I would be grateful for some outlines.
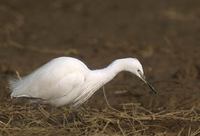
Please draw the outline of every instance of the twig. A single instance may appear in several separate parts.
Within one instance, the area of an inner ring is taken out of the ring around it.
[[[120,121],[118,119],[117,122],[118,127],[120,130],[123,136],[126,136],[125,133],[122,128],[120,124]]]
[[[21,80],[21,77],[18,71],[16,70],[15,72],[17,76],[18,79]]]
[[[114,108],[109,104],[105,91],[105,87],[103,85],[102,89],[103,87],[103,92],[106,103],[109,109],[110,108],[112,110],[117,111],[115,112],[120,112],[120,111]]]

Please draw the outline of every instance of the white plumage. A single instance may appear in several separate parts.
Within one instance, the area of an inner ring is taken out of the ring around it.
[[[146,82],[146,80],[144,79],[142,66],[138,60],[134,58],[130,58],[120,59],[116,60],[107,67],[102,69],[96,70],[90,70],[84,63],[77,59],[70,57],[60,57],[54,59],[37,69],[35,71],[21,79],[10,80],[11,98],[15,97],[19,97],[38,98],[42,100],[55,106],[61,106],[66,105],[77,106],[85,102],[97,90],[105,84],[115,77],[116,74],[122,71],[128,71],[136,75]]]

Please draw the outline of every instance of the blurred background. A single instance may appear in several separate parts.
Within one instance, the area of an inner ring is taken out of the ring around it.
[[[117,106],[123,103],[138,103],[146,108],[156,110],[171,109],[187,109],[193,107],[200,108],[200,35],[200,1],[196,0],[189,1],[187,0],[155,0],[151,1],[143,0],[111,0],[107,1],[97,0],[44,0],[40,1],[28,0],[1,0],[0,3],[0,91],[0,101],[5,103],[10,99],[9,94],[7,79],[11,77],[16,77],[16,71],[18,71],[22,77],[53,58],[61,56],[70,56],[78,58],[87,64],[89,68],[94,69],[103,68],[116,59],[126,57],[135,57],[139,59],[143,65],[146,76],[158,91],[158,95],[149,94],[149,88],[144,85],[138,78],[126,72],[121,73],[113,80],[105,86],[107,96],[109,101],[112,106]],[[87,102],[87,106],[105,107],[105,101],[101,89]]]

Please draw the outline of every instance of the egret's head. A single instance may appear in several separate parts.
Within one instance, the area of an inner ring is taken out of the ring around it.
[[[154,89],[150,83],[146,80],[144,73],[143,68],[141,64],[138,59],[134,58],[127,58],[125,64],[126,62],[125,68],[126,70],[134,74],[140,78],[143,82],[147,84],[154,93],[156,93],[155,89]]]

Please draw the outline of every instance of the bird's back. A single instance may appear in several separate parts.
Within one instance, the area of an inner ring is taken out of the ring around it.
[[[11,97],[32,97],[37,98],[48,99],[53,98],[58,96],[62,96],[64,92],[62,91],[70,91],[77,83],[81,83],[84,79],[85,74],[87,74],[88,70],[89,70],[86,65],[79,60],[74,58],[68,57],[61,57],[54,59],[37,69],[33,72],[27,76],[23,77],[22,79],[12,80],[10,81]],[[59,84],[65,81],[65,85]],[[57,88],[54,87],[56,86]]]

